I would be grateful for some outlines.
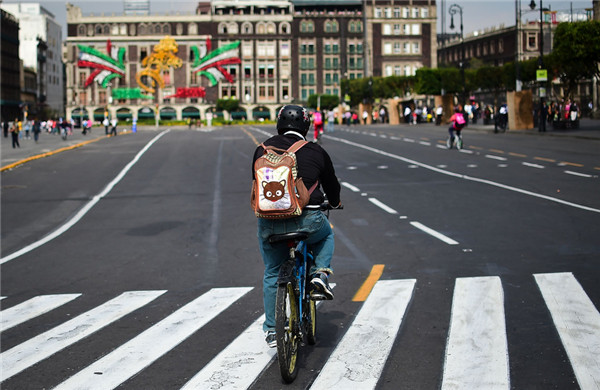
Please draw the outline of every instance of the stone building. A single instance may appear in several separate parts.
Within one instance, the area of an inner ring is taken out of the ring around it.
[[[234,118],[274,118],[278,108],[287,103],[305,103],[311,94],[342,95],[341,80],[372,76],[411,75],[422,66],[437,66],[435,43],[436,4],[434,0],[258,0],[214,0],[199,2],[195,14],[159,15],[83,15],[79,7],[67,4],[67,38],[64,56],[66,67],[67,117],[80,117],[80,113],[101,121],[106,115],[123,119],[138,118],[155,118],[155,112],[162,119],[205,118],[208,112],[222,116],[216,109],[216,99],[238,98],[241,107],[238,112],[227,113]],[[163,68],[152,76],[147,64],[158,58],[156,48],[167,47],[166,36],[178,52],[170,52],[174,66]],[[97,64],[79,65],[83,46],[87,60],[105,55],[112,58],[112,71],[119,75],[103,77]],[[92,76],[102,79],[102,84],[89,82]],[[145,89],[152,83],[151,77],[160,88]]]
[[[1,118],[2,122],[7,121],[12,121],[16,118],[22,118],[20,107],[20,73],[19,44],[19,21],[11,14],[0,8],[1,47],[2,47],[1,53],[0,68],[0,96]]]

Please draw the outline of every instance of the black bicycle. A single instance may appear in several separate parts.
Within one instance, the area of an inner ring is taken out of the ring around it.
[[[289,256],[287,261],[282,264],[278,277],[275,314],[278,363],[282,377],[287,384],[293,382],[297,375],[298,370],[297,363],[299,348],[303,343],[304,337],[309,345],[314,345],[316,341],[317,318],[316,301],[325,299],[324,295],[310,292],[308,288],[309,282],[309,270],[313,263],[313,256],[305,242],[309,234],[302,232],[292,232],[283,234],[278,234],[268,237],[271,243],[287,242],[289,249]],[[321,206],[321,210],[328,212],[331,208],[327,202]]]

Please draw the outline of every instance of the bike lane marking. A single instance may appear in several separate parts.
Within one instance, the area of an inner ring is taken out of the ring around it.
[[[325,389],[374,389],[380,377],[405,315],[408,306],[412,298],[416,279],[405,280],[386,280],[377,282],[348,330],[329,358],[310,389],[316,390]]]
[[[572,273],[555,273],[551,274],[533,274],[545,301],[573,368],[580,387],[584,390],[600,388],[600,363],[598,359],[600,355],[600,314],[590,299]]]
[[[24,342],[0,354],[1,367],[0,374],[0,382],[11,377],[82,339],[96,332],[132,312],[147,304],[166,292],[165,290],[157,291],[138,291],[126,292],[111,300],[56,327]]]
[[[410,224],[413,226],[430,235],[450,245],[457,245],[460,244],[456,241],[424,225],[419,222],[415,221],[411,221]]]
[[[456,278],[451,313],[450,325],[447,342],[441,389],[510,389],[510,383],[504,305],[504,296],[500,278],[495,276],[491,277]]]
[[[0,265],[19,257],[37,248],[58,237],[67,231],[78,222],[103,198],[122,180],[132,167],[136,164],[152,145],[160,139],[160,138],[171,130],[169,129],[162,132],[155,137],[142,149],[100,193],[92,197],[92,199],[81,208],[71,219],[54,231],[43,238],[7,256],[0,258]]]

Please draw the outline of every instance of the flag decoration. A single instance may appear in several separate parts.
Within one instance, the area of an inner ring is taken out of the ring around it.
[[[207,38],[206,45],[206,54],[204,56],[200,51],[198,47],[194,46],[192,48],[194,55],[194,62],[192,66],[192,71],[204,76],[210,80],[211,86],[215,86],[220,79],[224,78],[232,84],[234,81],[232,76],[224,67],[225,65],[236,64],[240,64],[241,61],[238,55],[238,49],[240,41],[230,43],[211,51],[211,41]]]
[[[117,77],[125,77],[125,66],[124,64],[125,48],[117,48],[112,46],[110,40],[107,41],[106,51],[108,55],[101,52],[89,46],[78,45],[79,51],[78,66],[81,68],[92,68],[94,70],[86,80],[84,87],[87,87],[95,81],[103,87],[106,88],[111,80]]]

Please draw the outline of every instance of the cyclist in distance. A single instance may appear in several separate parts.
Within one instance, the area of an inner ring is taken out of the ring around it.
[[[308,189],[318,182],[318,184],[310,196],[310,200],[300,216],[284,219],[276,219],[258,218],[258,240],[265,267],[263,282],[263,296],[265,315],[263,329],[266,333],[266,341],[270,347],[276,347],[275,328],[275,311],[277,288],[277,281],[280,267],[288,258],[289,250],[285,242],[271,244],[268,239],[270,235],[301,231],[310,234],[305,241],[315,257],[310,270],[310,283],[313,291],[329,299],[333,299],[333,294],[327,279],[333,272],[330,265],[334,250],[334,234],[326,217],[320,210],[320,205],[325,201],[324,193],[333,208],[340,208],[340,186],[330,156],[318,143],[309,142],[296,152],[298,174]],[[279,111],[277,119],[277,134],[265,141],[264,145],[286,150],[299,140],[305,140],[311,124],[309,112],[305,108],[295,105],[286,105]],[[254,163],[264,152],[263,146],[257,146],[252,163],[252,177],[254,177]]]
[[[466,123],[466,122],[462,113],[462,110],[460,106],[456,106],[454,110],[454,114],[450,118],[450,122],[451,124],[448,130],[449,132],[449,137],[448,148],[451,149],[454,143],[455,137],[454,133],[456,132],[456,136],[460,139],[462,130]]]

